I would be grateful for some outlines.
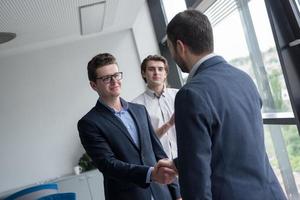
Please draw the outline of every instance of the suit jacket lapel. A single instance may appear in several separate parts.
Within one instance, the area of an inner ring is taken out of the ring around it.
[[[142,129],[141,125],[138,120],[138,116],[139,117],[137,112],[134,110],[132,106],[128,105],[128,110],[132,117],[135,123],[137,130],[137,131],[139,138],[140,145],[140,149],[142,149],[143,145],[144,147],[143,142],[144,141],[143,138]]]
[[[139,152],[139,147],[136,145],[127,129],[121,120],[116,116],[107,108],[101,103],[98,101],[97,100],[96,108],[102,115],[103,117],[115,125],[129,140],[136,148]]]

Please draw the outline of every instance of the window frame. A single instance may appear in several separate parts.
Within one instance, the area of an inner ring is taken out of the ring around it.
[[[295,46],[291,45],[295,41],[300,38],[299,13],[294,10],[296,10],[296,6],[295,2],[291,0],[287,1],[275,0],[265,0],[265,3],[271,26],[275,42],[275,43],[282,69],[289,95],[294,116],[294,121],[298,129],[298,134],[300,131],[300,123],[299,119],[300,115],[300,71],[299,66],[297,70],[297,63],[300,63],[300,48],[299,44]],[[281,119],[283,120],[276,120],[277,124],[286,124],[287,120]],[[268,120],[275,122],[274,117],[273,120]]]

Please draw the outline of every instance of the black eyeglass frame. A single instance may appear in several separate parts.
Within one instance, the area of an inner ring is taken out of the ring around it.
[[[118,81],[123,79],[123,72],[117,72],[111,75],[107,75],[100,77],[96,78],[96,80],[100,80],[106,84],[110,83],[113,79],[113,78]]]

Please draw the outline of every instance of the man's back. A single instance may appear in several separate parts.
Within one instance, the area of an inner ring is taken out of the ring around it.
[[[182,194],[184,198],[193,199],[220,199],[224,200],[245,199],[285,199],[277,180],[272,170],[265,152],[263,128],[260,110],[261,108],[261,101],[255,85],[249,76],[243,72],[227,64],[223,58],[219,57],[213,57],[202,64],[193,78],[179,91],[175,101],[175,111],[176,128],[178,140],[178,150],[180,183],[182,186]]]

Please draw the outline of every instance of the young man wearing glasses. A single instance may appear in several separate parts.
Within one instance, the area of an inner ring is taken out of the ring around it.
[[[95,107],[90,110],[78,123],[78,128],[81,141],[86,151],[91,158],[98,169],[103,173],[104,181],[105,198],[112,200],[128,199],[135,200],[148,200],[152,199],[157,200],[163,200],[180,199],[179,187],[176,180],[174,181],[175,172],[171,169],[154,167],[158,160],[162,159],[167,157],[163,150],[161,145],[153,130],[146,110],[144,106],[139,105],[127,102],[120,97],[121,87],[122,72],[119,72],[118,66],[116,60],[113,55],[106,53],[95,56],[88,64],[88,75],[92,89],[98,93],[99,97]]]

